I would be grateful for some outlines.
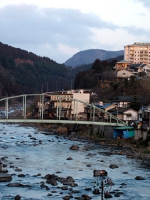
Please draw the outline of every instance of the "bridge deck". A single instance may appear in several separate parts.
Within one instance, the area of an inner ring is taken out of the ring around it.
[[[61,123],[66,124],[85,124],[89,125],[87,124],[92,125],[103,125],[118,126],[124,126],[124,124],[117,123],[103,122],[91,121],[87,121],[71,120],[56,120],[42,119],[44,120],[40,119],[0,119],[0,123],[58,123],[59,125],[59,123],[63,124]]]

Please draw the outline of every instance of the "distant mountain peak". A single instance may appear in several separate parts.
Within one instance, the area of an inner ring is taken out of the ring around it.
[[[115,51],[109,51],[101,49],[89,49],[87,50],[81,51],[75,54],[64,63],[67,66],[75,67],[81,65],[85,64],[89,64],[93,63],[96,59],[105,60],[110,59],[108,58],[113,58],[117,57],[121,55],[124,55],[124,51],[123,50]]]

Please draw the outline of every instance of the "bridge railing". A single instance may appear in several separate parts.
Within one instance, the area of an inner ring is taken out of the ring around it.
[[[58,121],[63,120],[72,120],[77,122],[79,121],[100,122],[106,122],[110,124],[115,123],[121,125],[126,125],[125,122],[119,119],[110,113],[98,107],[93,104],[76,99],[75,99],[70,96],[63,95],[42,93],[43,94],[27,94],[10,97],[5,97],[7,98],[0,99],[0,103],[3,103],[4,113],[3,115],[1,110],[0,114],[0,118],[8,121],[10,119],[24,119],[49,120],[54,121],[54,120]],[[33,115],[33,113],[32,112],[30,116],[28,111],[28,102],[27,98],[31,98],[32,97],[37,98],[38,104],[38,111],[37,115]],[[55,111],[55,115],[50,117],[51,116],[45,116],[45,107],[46,103],[44,97],[47,96],[48,98],[47,102],[51,104],[53,98],[50,97],[55,96],[55,101],[53,100],[54,107],[49,108],[54,111]],[[13,107],[13,103],[15,104],[17,100],[18,98],[20,101],[20,106],[19,108]],[[13,111],[9,108],[14,108],[14,112],[11,112]],[[81,111],[84,107],[84,112],[80,112],[80,109]],[[65,116],[66,112],[68,114]],[[81,115],[83,117],[78,117]],[[85,109],[86,107],[86,111],[85,113]],[[103,115],[103,117],[100,116]]]

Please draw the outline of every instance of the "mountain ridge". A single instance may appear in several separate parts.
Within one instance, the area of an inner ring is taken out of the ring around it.
[[[119,56],[124,55],[124,51],[123,50],[115,51],[109,51],[101,49],[86,49],[88,50],[81,51],[75,54],[70,58],[66,61],[65,62],[64,64],[69,67],[69,66],[72,67],[76,67],[80,65],[88,64],[93,63],[96,59],[105,60],[109,59],[110,58],[114,58]]]

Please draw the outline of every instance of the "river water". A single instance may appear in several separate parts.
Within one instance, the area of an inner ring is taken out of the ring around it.
[[[93,183],[94,179],[93,174],[93,170],[98,170],[105,169],[108,173],[108,175],[112,180],[114,184],[111,189],[111,191],[119,191],[123,193],[120,197],[115,197],[112,193],[113,199],[126,200],[150,200],[150,171],[141,166],[141,162],[134,159],[127,158],[125,155],[108,155],[109,148],[91,144],[87,142],[74,141],[53,135],[47,135],[33,127],[22,127],[18,125],[4,124],[0,124],[0,156],[2,163],[7,165],[8,174],[12,174],[12,183],[20,183],[25,185],[29,185],[32,187],[9,187],[6,185],[10,182],[0,182],[0,200],[5,200],[14,199],[15,195],[20,195],[22,200],[26,200],[30,199],[37,200],[45,200],[52,199],[56,200],[63,199],[70,191],[61,189],[57,186],[54,186],[44,183],[49,187],[50,191],[40,187],[42,181],[46,181],[47,180],[42,178],[47,174],[54,174],[58,173],[58,175],[65,178],[68,176],[72,176],[78,185],[77,187],[73,187],[73,190],[80,191],[80,193],[73,193],[73,199],[80,197],[84,194],[86,194],[97,200],[101,199],[100,195],[93,194],[91,190],[88,191],[84,188],[89,188],[93,189]],[[79,150],[77,151],[70,150],[70,146],[75,144],[79,145]],[[146,180],[135,180],[135,176],[142,176]],[[108,167],[112,164],[116,164],[119,168],[112,169]],[[85,150],[86,146],[91,147],[90,151]],[[24,174],[26,177],[18,177],[18,174]],[[22,169],[21,173],[16,171],[17,168]],[[68,157],[72,157],[72,160],[67,160]],[[49,194],[53,196],[46,196]]]

